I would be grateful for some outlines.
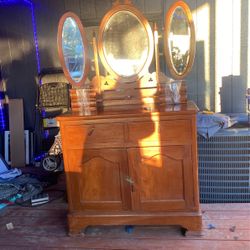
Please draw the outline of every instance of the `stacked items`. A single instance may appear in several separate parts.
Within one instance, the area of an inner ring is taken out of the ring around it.
[[[163,103],[172,105],[173,104],[187,103],[187,95],[185,82],[181,81],[182,82],[175,82],[162,85],[160,90],[158,92],[156,88],[136,88],[133,90],[129,89],[125,89],[107,90],[102,93],[102,103],[104,110],[124,110],[128,109],[128,105],[132,108],[137,108],[155,104],[159,104]]]
[[[183,81],[172,81],[169,83],[161,84],[161,87],[158,95],[156,101],[162,103],[162,102],[168,104],[174,104],[187,103],[187,97],[186,82],[182,80]]]
[[[93,89],[89,88],[90,89],[84,88],[77,88],[73,89],[70,89],[71,107],[71,108],[73,112],[80,112],[85,114],[86,115],[96,111],[96,93]]]

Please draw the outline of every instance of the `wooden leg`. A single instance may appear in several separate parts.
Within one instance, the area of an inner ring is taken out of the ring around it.
[[[85,230],[87,226],[84,226],[79,228],[73,227],[74,228],[70,227],[69,230],[68,235],[71,236],[85,236]]]
[[[182,234],[187,237],[190,236],[200,236],[204,235],[202,233],[202,227],[199,225],[182,225]]]
[[[76,220],[78,219],[71,216],[68,216],[69,235],[72,236],[84,236],[85,234],[84,232],[88,225],[84,225],[86,224],[80,222],[80,220]]]
[[[193,220],[188,221],[180,226],[182,226],[182,232],[184,236],[202,236],[202,219],[201,217],[197,217],[197,218],[192,221]]]
[[[184,229],[184,231],[183,235],[187,237],[192,236],[203,236],[202,230],[195,231],[191,230],[188,230]]]

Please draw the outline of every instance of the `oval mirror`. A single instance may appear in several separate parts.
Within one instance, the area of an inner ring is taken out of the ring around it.
[[[66,78],[72,85],[79,86],[83,86],[88,74],[89,68],[89,64],[87,42],[85,32],[80,20],[77,15],[71,12],[66,12],[61,18],[59,22],[58,29],[57,38],[59,58]]]
[[[194,61],[195,53],[195,33],[193,21],[191,12],[187,4],[182,1],[179,1],[172,5],[166,15],[165,26],[165,39],[164,43],[166,60],[170,73],[174,79],[181,79],[185,78],[190,71],[192,67]]]
[[[106,70],[117,80],[124,82],[134,81],[140,78],[147,72],[153,56],[153,34],[149,24],[145,18],[137,9],[130,5],[117,5],[110,10],[104,17],[101,23],[99,33],[98,46],[100,57]]]

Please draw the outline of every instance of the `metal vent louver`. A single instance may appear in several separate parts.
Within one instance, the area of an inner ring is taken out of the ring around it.
[[[209,139],[205,139],[202,137],[198,136],[198,147],[199,167],[200,199],[201,203],[211,203],[250,202],[250,129],[233,129],[229,130],[222,130],[213,137]]]

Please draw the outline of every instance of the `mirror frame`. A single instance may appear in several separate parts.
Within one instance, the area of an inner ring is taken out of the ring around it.
[[[80,19],[75,13],[71,12],[66,12],[66,13],[62,15],[59,21],[58,27],[57,38],[57,43],[59,58],[62,68],[66,78],[69,82],[72,85],[76,87],[83,87],[88,75],[90,67],[89,53],[88,48],[88,42],[86,38],[86,34],[83,26]],[[83,74],[82,77],[79,82],[77,82],[72,78],[68,69],[65,63],[63,51],[62,46],[62,34],[63,28],[65,21],[68,18],[73,18],[75,21],[79,29],[81,36],[83,44],[84,52],[83,54],[84,58],[85,66],[83,70]]]
[[[98,49],[100,57],[101,60],[105,68],[113,78],[119,82],[133,82],[139,79],[145,75],[148,71],[150,65],[152,61],[154,52],[154,44],[153,33],[151,27],[149,23],[142,13],[131,4],[118,4],[116,5],[115,5],[106,13],[101,22],[99,30],[98,43]],[[148,56],[141,69],[139,73],[131,76],[126,77],[118,75],[111,67],[106,59],[104,52],[103,43],[103,38],[105,29],[107,24],[112,16],[117,13],[122,11],[126,11],[131,13],[138,18],[138,19],[143,26],[147,34],[148,40],[149,41]]]
[[[177,80],[181,80],[185,78],[191,70],[194,62],[196,47],[195,29],[191,11],[189,7],[185,2],[181,1],[177,1],[177,2],[170,6],[170,7],[166,14],[165,19],[164,43],[164,48],[166,61],[168,66],[168,68],[172,77]],[[168,44],[170,30],[171,28],[171,21],[173,14],[178,7],[181,7],[186,15],[190,29],[190,53],[188,63],[183,73],[181,74],[178,73],[175,68],[172,61],[172,57],[170,53],[169,42]]]

